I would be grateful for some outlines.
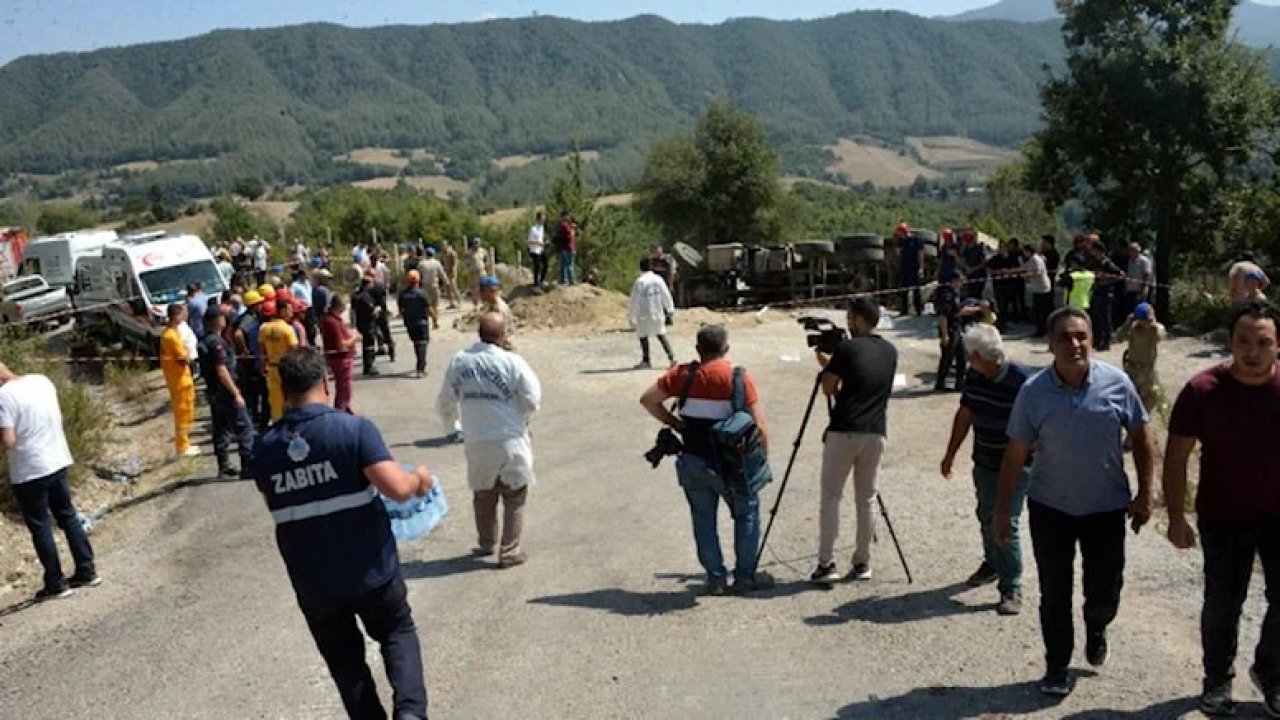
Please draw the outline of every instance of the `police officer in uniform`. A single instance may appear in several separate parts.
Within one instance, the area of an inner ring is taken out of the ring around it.
[[[352,297],[352,307],[356,329],[361,336],[363,375],[368,376],[377,376],[381,373],[374,367],[375,357],[376,328],[375,319],[379,309],[377,299],[373,292],[374,280],[372,274],[366,273],[363,277],[359,288]]]
[[[396,355],[394,342],[389,324],[388,291],[387,285],[375,275],[373,283],[370,289],[370,293],[377,306],[378,310],[375,314],[374,318],[378,333],[380,347],[385,349],[390,362],[394,363]]]
[[[336,684],[349,718],[386,718],[368,665],[357,616],[367,633],[379,646],[393,695],[394,719],[427,718],[427,700],[420,648],[389,520],[378,492],[400,502],[429,491],[432,479],[424,467],[407,473],[393,459],[373,421],[329,408],[323,355],[311,347],[290,349],[277,366],[288,406],[285,415],[259,439],[252,462],[252,474],[276,522],[276,538],[302,613]]]
[[[252,456],[254,439],[253,425],[248,413],[246,401],[235,381],[238,360],[224,336],[227,319],[219,305],[213,303],[206,311],[204,319],[205,337],[200,341],[199,358],[200,369],[207,389],[206,395],[210,408],[213,446],[220,477],[230,479],[239,477],[242,469],[247,469]],[[239,469],[229,464],[229,449],[232,438],[237,440],[241,464]]]

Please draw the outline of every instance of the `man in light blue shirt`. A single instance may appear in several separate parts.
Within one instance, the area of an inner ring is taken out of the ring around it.
[[[1040,618],[1048,668],[1040,687],[1047,695],[1066,696],[1074,688],[1069,669],[1074,643],[1072,604],[1074,593],[1074,560],[1078,544],[1083,563],[1084,618],[1086,625],[1086,658],[1095,668],[1105,664],[1108,654],[1106,628],[1116,618],[1123,581],[1125,518],[1131,516],[1135,534],[1149,519],[1152,509],[1151,490],[1154,472],[1154,450],[1148,428],[1148,416],[1133,384],[1119,368],[1091,359],[1092,329],[1088,313],[1068,305],[1054,313],[1047,322],[1054,365],[1030,378],[1019,392],[1008,425],[1009,442],[1003,458],[994,526],[999,543],[1011,540],[1011,503],[1029,453],[1035,458],[1028,490],[1031,535],[1041,587]],[[1132,441],[1139,485],[1136,496],[1131,496],[1121,437],[1126,430]]]

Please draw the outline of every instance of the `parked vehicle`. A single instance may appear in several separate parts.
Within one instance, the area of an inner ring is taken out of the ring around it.
[[[76,278],[74,300],[78,324],[149,354],[156,354],[166,321],[167,306],[174,302],[185,301],[189,284],[199,281],[211,296],[219,294],[227,288],[211,253],[203,241],[195,235],[155,232],[121,238],[104,247],[100,257],[82,259]]]
[[[22,257],[22,275],[41,275],[51,286],[69,288],[74,285],[78,265],[86,258],[100,257],[104,247],[119,238],[114,230],[82,230],[52,236],[38,237],[27,245]]]
[[[71,302],[65,288],[55,288],[50,286],[43,277],[36,275],[26,275],[4,282],[0,287],[0,324],[48,322],[62,324],[70,321]]]

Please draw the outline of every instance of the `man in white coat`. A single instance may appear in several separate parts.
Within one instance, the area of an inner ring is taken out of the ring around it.
[[[676,363],[672,349],[665,335],[668,319],[674,315],[674,305],[671,294],[664,279],[651,270],[650,259],[646,258],[640,261],[641,274],[636,280],[631,291],[630,300],[629,320],[638,337],[642,351],[642,361],[635,368],[640,369],[651,368],[650,351],[650,338],[657,337],[667,355],[670,365]]]
[[[489,312],[480,317],[479,342],[457,353],[450,362],[437,402],[437,408],[445,428],[453,428],[460,415],[478,538],[477,555],[484,557],[498,555],[500,567],[508,568],[523,564],[527,558],[520,546],[524,508],[529,487],[534,484],[533,457],[528,427],[529,420],[540,407],[541,389],[539,380],[523,358],[504,349],[507,331],[506,322],[501,313]],[[497,508],[500,499],[504,510],[500,539]]]

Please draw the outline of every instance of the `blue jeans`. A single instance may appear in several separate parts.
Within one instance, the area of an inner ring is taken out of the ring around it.
[[[574,267],[575,251],[569,250],[561,250],[559,253],[559,262],[560,282],[563,284],[572,284],[575,282],[574,275]]]
[[[723,498],[734,520],[734,547],[736,558],[734,577],[738,580],[754,579],[760,536],[759,509],[759,493],[743,489],[728,489],[712,467],[705,460],[688,453],[679,456],[676,464],[678,477],[690,507],[693,531],[699,561],[706,572],[709,580],[724,580],[727,575],[717,529],[717,514],[719,501]]]
[[[11,486],[32,539],[37,555],[44,569],[44,588],[51,590],[66,588],[67,580],[63,573],[49,517],[64,531],[76,568],[76,574],[82,577],[91,577],[95,574],[94,555],[91,545],[71,498],[66,468],[50,475]]]
[[[1023,566],[1020,544],[1020,517],[1023,510],[1030,475],[1026,467],[1022,471],[1010,507],[1012,526],[1011,542],[1004,548],[997,544],[994,531],[992,527],[999,485],[999,470],[990,469],[975,465],[973,471],[977,502],[976,514],[980,524],[985,562],[999,574],[998,588],[1001,593],[1015,592],[1021,590]]]

